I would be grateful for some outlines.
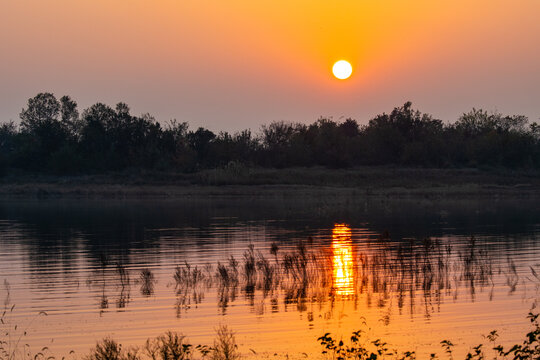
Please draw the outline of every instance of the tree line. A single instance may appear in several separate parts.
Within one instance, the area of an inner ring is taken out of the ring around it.
[[[223,131],[217,134],[202,127],[191,131],[187,123],[173,120],[163,125],[149,114],[134,117],[125,103],[120,103],[114,108],[98,102],[80,113],[76,102],[69,95],[57,99],[52,93],[41,93],[28,100],[27,107],[21,110],[19,126],[12,122],[0,123],[0,175],[16,169],[28,172],[41,172],[59,174],[91,174],[132,168],[189,172],[224,166],[231,162],[260,167],[302,167],[321,166],[336,168],[369,165],[388,165],[430,167],[478,167],[535,168],[540,166],[540,127],[536,122],[529,123],[528,117],[474,109],[460,116],[456,122],[447,123],[412,108],[410,102],[373,118],[364,126],[353,119],[337,122],[330,118],[321,118],[309,125],[279,121],[262,126],[256,135],[247,129],[233,134]]]

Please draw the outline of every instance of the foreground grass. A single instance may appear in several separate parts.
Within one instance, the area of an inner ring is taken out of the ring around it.
[[[236,342],[234,333],[225,326],[220,326],[216,331],[216,336],[213,346],[199,345],[194,346],[188,342],[187,338],[183,335],[175,332],[169,331],[155,338],[147,340],[144,346],[140,348],[134,347],[123,349],[121,344],[110,338],[106,338],[98,342],[88,355],[84,356],[83,360],[141,360],[145,359],[158,360],[189,360],[197,358],[201,358],[211,360],[236,360],[241,358]]]
[[[149,338],[143,346],[124,348],[120,343],[109,337],[100,340],[96,344],[82,360],[236,360],[244,358],[238,349],[234,332],[226,326],[221,326],[216,329],[216,336],[212,346],[191,344],[185,335],[176,332],[168,331],[154,338]],[[418,358],[416,352],[411,350],[400,351],[393,349],[391,345],[382,339],[370,340],[361,329],[352,333],[348,341],[333,338],[331,334],[327,333],[317,339],[322,347],[321,356],[310,356],[314,358],[323,358],[329,360],[374,360],[378,359],[401,360],[414,360]],[[486,359],[501,360],[540,360],[540,331],[539,314],[530,313],[527,317],[531,324],[531,330],[526,333],[522,342],[506,346],[497,343],[498,335],[497,331],[491,331],[485,338],[489,343],[481,343],[469,350],[465,356],[465,360],[482,360]],[[35,354],[30,353],[26,344],[19,350],[20,336],[15,344],[7,340],[9,336],[9,332],[2,335],[0,342],[0,360],[56,360],[55,356],[49,355],[47,346]],[[444,340],[439,343],[442,348],[438,351],[434,348],[428,359],[453,359],[454,345],[450,340]],[[305,358],[310,357],[307,353],[303,353]],[[5,312],[0,319],[4,320]],[[285,355],[288,360],[290,355]]]
[[[191,344],[185,335],[170,331],[153,338],[148,338],[143,347],[134,347],[124,348],[120,343],[109,337],[100,340],[81,360],[194,360],[198,359],[219,360],[238,360],[243,358],[238,349],[234,332],[225,326],[220,326],[216,331],[216,336],[212,346]],[[411,350],[399,351],[392,348],[390,344],[382,339],[369,340],[361,329],[352,333],[347,342],[333,338],[331,334],[327,333],[317,339],[322,347],[321,354],[324,359],[341,360],[374,360],[378,359],[409,360],[417,359],[417,353]],[[481,360],[485,359],[502,360],[540,360],[540,333],[539,314],[529,313],[528,318],[531,324],[531,330],[525,334],[523,341],[506,347],[497,343],[498,335],[497,331],[492,331],[486,336],[487,344],[481,343],[469,350],[465,356],[465,360]],[[28,345],[20,346],[20,337],[12,340],[8,330],[0,339],[0,360],[56,360],[55,356],[49,354],[46,346],[35,354],[30,353]],[[440,341],[442,351],[433,350],[428,359],[453,359],[454,344],[449,340]],[[0,319],[4,322],[5,312]],[[305,352],[304,357],[310,357]]]
[[[121,345],[110,338],[104,339],[97,344],[83,360],[191,360],[198,359],[221,360],[237,360],[242,358],[237,346],[234,333],[225,326],[220,326],[217,331],[213,346],[198,345],[194,346],[188,342],[185,336],[170,331],[153,339],[148,339],[142,348],[131,348],[124,350]],[[328,333],[318,338],[322,348],[321,353],[323,358],[335,360],[373,360],[380,359],[409,360],[418,359],[415,351],[399,351],[392,349],[390,344],[381,339],[371,340],[365,337],[363,331],[359,330],[352,333],[348,342],[335,339]],[[478,345],[469,350],[465,356],[465,360],[481,360],[485,359],[502,360],[540,360],[540,325],[538,320],[539,314],[529,313],[528,318],[531,324],[531,330],[526,334],[522,342],[506,347],[497,343],[498,335],[497,331],[493,331],[485,337],[488,343]],[[440,344],[442,348],[441,356],[436,350],[430,354],[429,359],[453,359],[454,344],[448,340],[443,340]]]

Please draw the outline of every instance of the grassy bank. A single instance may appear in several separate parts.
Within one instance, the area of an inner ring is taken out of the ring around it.
[[[223,326],[216,329],[216,336],[213,346],[190,344],[185,336],[172,332],[168,332],[153,339],[148,339],[143,347],[139,348],[132,347],[127,350],[123,350],[121,345],[109,338],[100,341],[96,345],[84,359],[89,360],[189,360],[199,359],[220,360],[239,360],[246,357],[239,352],[233,331]],[[359,330],[352,333],[349,339],[334,339],[329,332],[318,338],[322,347],[321,356],[310,356],[313,358],[330,360],[372,360],[381,359],[404,360],[414,360],[418,359],[416,352],[412,350],[400,351],[393,349],[391,344],[386,342],[382,339],[368,339],[364,331]],[[529,313],[527,317],[531,324],[530,331],[525,334],[522,342],[506,347],[498,343],[499,334],[495,329],[484,337],[487,342],[476,345],[466,353],[464,360],[482,360],[486,359],[501,360],[535,360],[540,358],[540,325],[538,321],[538,314]],[[428,359],[454,359],[454,344],[449,340],[442,340],[438,349],[435,345]],[[265,356],[259,356],[253,351],[255,358],[269,358]],[[303,353],[303,358],[311,358],[307,353]],[[293,358],[287,354],[286,359]],[[274,358],[279,354],[275,353]]]
[[[127,171],[102,175],[62,176],[33,175],[21,173],[11,173],[0,179],[0,197],[81,197],[86,198],[112,197],[119,198],[142,197],[179,197],[203,195],[264,196],[280,196],[321,194],[349,196],[353,195],[360,196],[485,196],[540,197],[540,170],[477,169],[439,169],[380,167],[364,167],[345,169],[305,168],[272,169],[264,168],[248,168],[236,163],[222,168],[189,173]]]

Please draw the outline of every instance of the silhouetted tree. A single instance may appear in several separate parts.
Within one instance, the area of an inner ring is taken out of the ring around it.
[[[481,109],[474,109],[460,116],[456,123],[448,127],[448,132],[452,135],[451,140],[456,141],[459,145],[453,149],[459,153],[463,164],[471,166],[484,165],[494,166],[499,165],[510,167],[521,166],[534,162],[537,145],[533,133],[527,133],[528,118],[520,115],[505,116],[497,112],[489,113]]]
[[[441,138],[443,125],[441,120],[433,119],[430,115],[421,113],[412,109],[412,104],[408,102],[401,107],[396,108],[389,114],[379,115],[372,119],[364,130],[365,140],[368,144],[367,149],[367,156],[371,159],[370,163],[375,164],[405,163],[419,165],[436,165],[441,155]]]
[[[342,133],[347,137],[352,138],[356,137],[360,134],[359,127],[359,126],[356,120],[348,118],[343,123],[339,124],[339,127]]]
[[[307,131],[308,135],[307,137],[312,149],[312,155],[316,164],[331,167],[344,167],[352,165],[355,154],[351,146],[351,138],[355,136],[350,136],[354,131],[354,125],[350,122],[343,127],[331,119],[321,118],[318,121],[310,125]]]
[[[223,166],[233,161],[245,164],[253,164],[259,148],[259,145],[256,139],[252,137],[250,130],[245,130],[232,135],[227,132],[220,132],[216,138],[212,142],[210,148],[209,160],[207,161],[213,166]]]
[[[69,131],[64,123],[60,121],[59,117],[61,108],[61,104],[52,93],[40,93],[34,97],[28,100],[27,108],[20,113],[22,138],[21,136],[22,145],[19,160],[23,162],[23,167],[40,168],[44,170],[50,169],[55,166],[49,162],[54,153],[65,147],[69,139]]]
[[[271,166],[282,167],[299,165],[299,160],[309,161],[309,157],[304,154],[305,148],[305,137],[307,129],[306,125],[289,123],[282,121],[277,121],[261,127],[261,140],[264,151],[262,158],[263,164]]]
[[[80,132],[82,127],[82,123],[80,122],[78,109],[77,108],[77,103],[68,96],[64,96],[60,98],[60,110],[61,120],[65,127],[68,131],[71,136],[78,136]]]
[[[0,176],[4,175],[8,167],[12,165],[12,163],[16,149],[16,136],[17,138],[16,128],[13,122],[11,122],[0,124]]]
[[[22,110],[20,114],[21,122],[21,127],[23,130],[31,133],[42,126],[47,125],[58,120],[58,116],[60,111],[60,104],[56,98],[52,93],[39,93],[39,94],[28,100],[27,108]]]
[[[188,142],[191,148],[195,151],[197,159],[197,163],[198,167],[207,164],[210,147],[211,142],[215,139],[216,135],[209,130],[200,127],[194,132],[189,132],[187,136]]]
[[[464,114],[453,124],[444,125],[442,121],[413,109],[410,101],[386,114],[378,115],[361,127],[354,118],[339,122],[329,118],[321,118],[309,125],[279,121],[264,125],[256,137],[248,130],[232,134],[222,131],[218,135],[202,127],[190,132],[188,124],[172,120],[163,127],[149,114],[133,116],[127,104],[119,102],[114,108],[101,103],[94,104],[79,115],[76,102],[66,95],[57,100],[52,93],[40,93],[28,100],[27,107],[20,112],[21,124],[18,129],[13,123],[0,124],[0,174],[10,168],[61,173],[83,173],[119,170],[128,168],[191,171],[216,167],[238,168],[237,165],[276,167],[309,166],[346,167],[360,165],[379,165],[392,164],[412,166],[479,166],[540,167],[540,126],[535,123],[529,125],[527,117],[519,115],[506,115],[474,109]]]
[[[164,166],[170,166],[174,169],[179,170],[186,170],[191,168],[195,165],[194,160],[194,154],[188,143],[187,136],[189,125],[185,122],[180,123],[173,119],[166,124],[165,128],[162,132],[161,139],[161,147],[163,150],[164,154],[160,162]]]

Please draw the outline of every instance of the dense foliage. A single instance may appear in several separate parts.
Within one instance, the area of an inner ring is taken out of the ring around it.
[[[356,120],[348,119],[343,122],[322,118],[309,125],[297,123],[276,122],[263,126],[259,134],[254,135],[248,130],[233,134],[226,132],[215,133],[207,129],[190,130],[187,123],[172,121],[163,126],[148,114],[133,116],[125,103],[118,103],[115,108],[98,103],[79,113],[76,102],[66,95],[58,99],[51,93],[41,93],[28,100],[27,106],[20,114],[21,121],[18,127],[12,122],[0,124],[0,175],[16,168],[32,172],[65,173],[75,174],[104,172],[129,168],[186,171],[225,166],[231,162],[252,166],[275,167],[310,166],[343,167],[366,165],[398,165],[432,167],[469,167],[473,166],[536,167],[540,166],[540,126],[536,123],[529,124],[526,116],[510,116],[475,109],[462,115],[455,123],[448,124],[413,109],[409,101],[388,114],[379,115],[360,126]]]

